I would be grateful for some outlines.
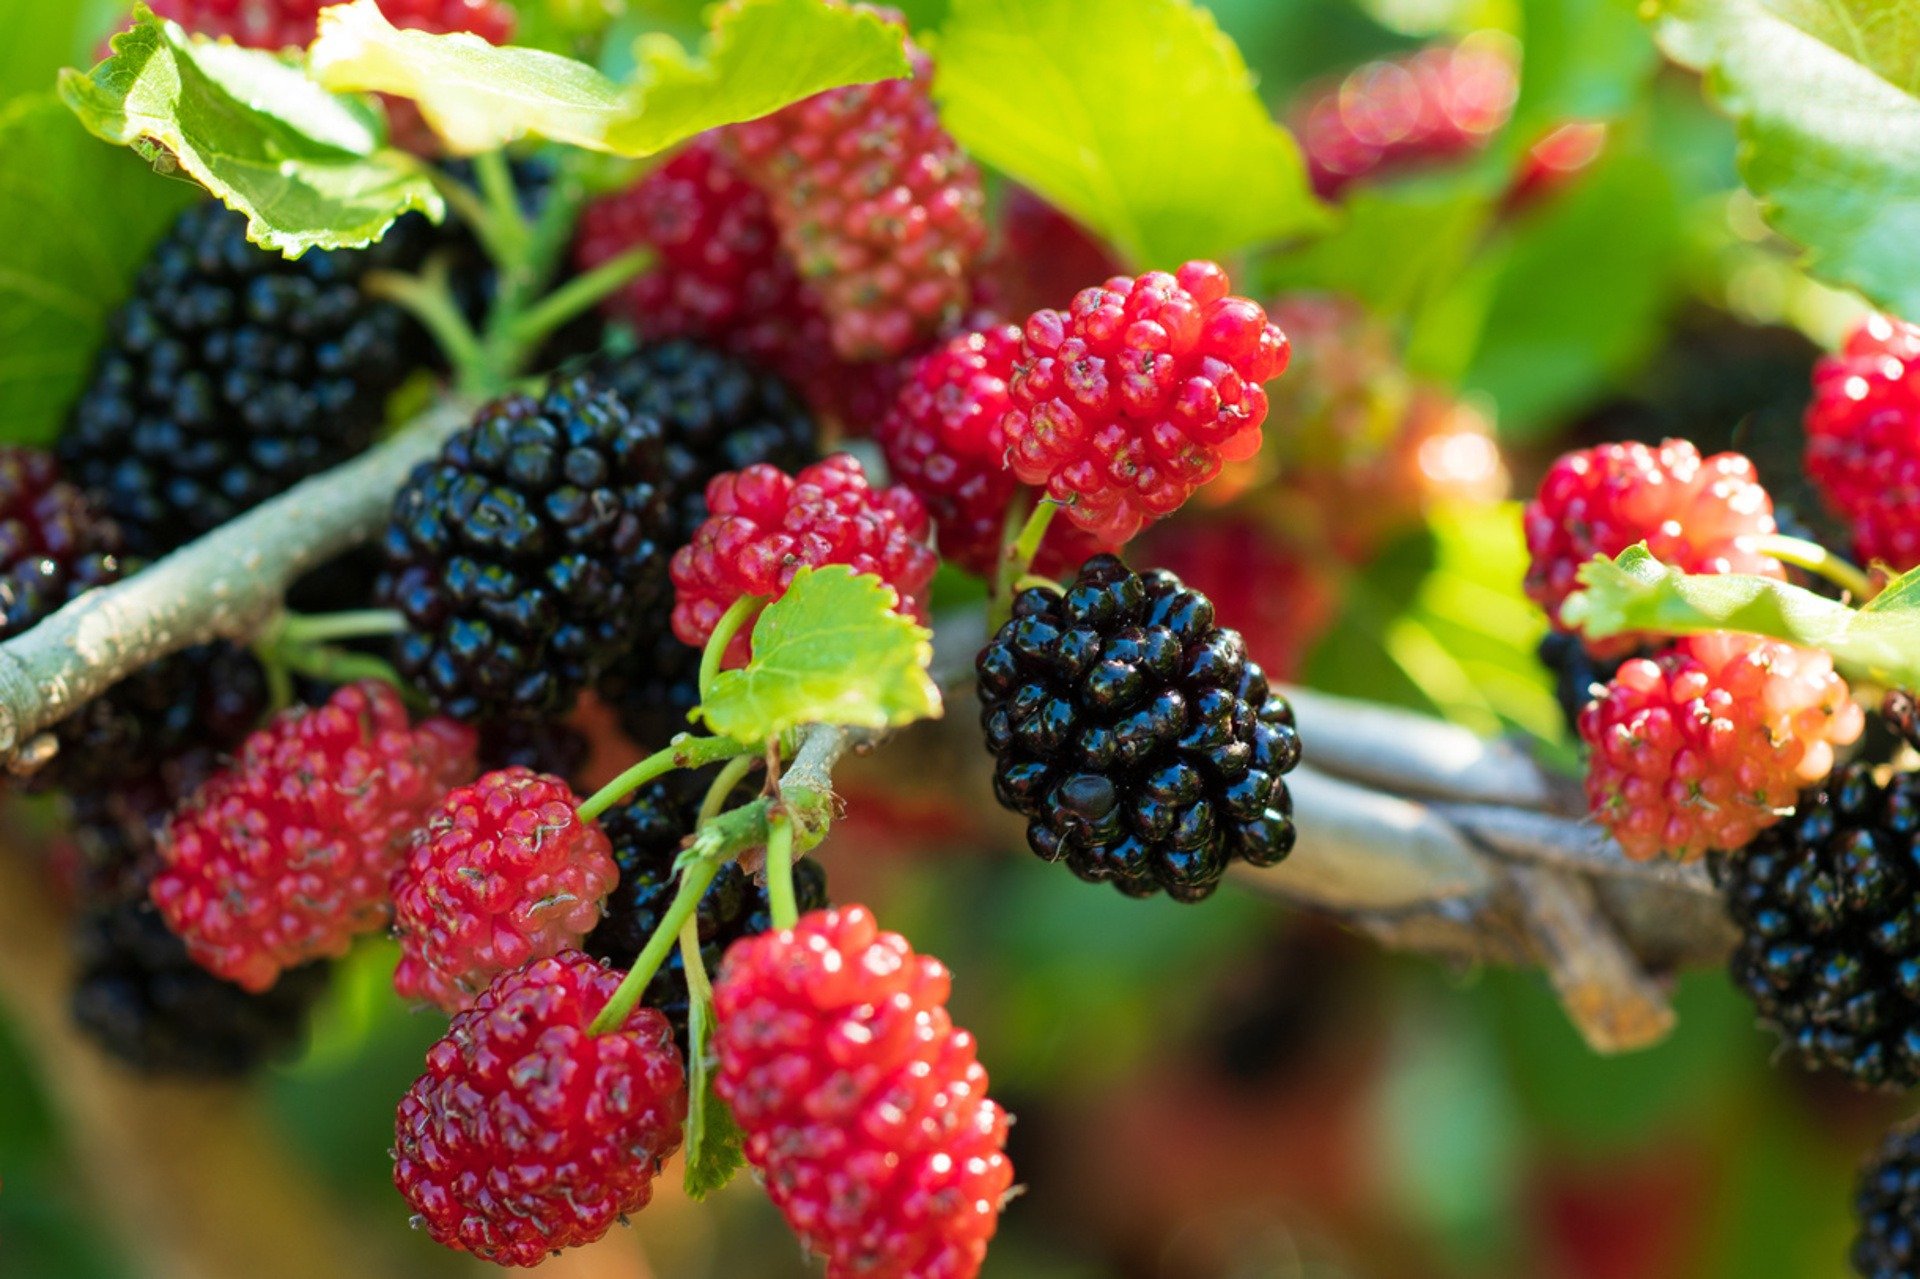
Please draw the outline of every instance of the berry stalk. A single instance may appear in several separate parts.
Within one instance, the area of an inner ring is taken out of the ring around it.
[[[636,248],[574,278],[548,294],[517,317],[511,329],[511,339],[520,349],[531,349],[551,334],[600,302],[652,267],[655,257],[648,248]]]
[[[1879,592],[1868,574],[1850,561],[1816,542],[1780,534],[1756,536],[1748,540],[1751,549],[1755,552],[1819,575],[1852,595],[1855,603],[1864,603]]]
[[[405,630],[405,620],[397,611],[389,609],[361,609],[324,614],[286,613],[267,639],[267,643],[294,648],[311,646],[341,640],[368,638],[395,635]]]
[[[594,820],[631,792],[657,778],[675,770],[694,768],[744,755],[756,755],[759,748],[716,737],[685,737],[672,743],[630,767],[579,805],[577,810],[582,821]]]
[[[765,870],[771,918],[775,929],[790,929],[796,924],[799,916],[793,884],[793,829],[791,819],[784,808],[776,807],[769,812]]]
[[[744,595],[734,601],[719,619],[702,652],[697,685],[702,702],[707,699],[734,637],[759,611],[767,601],[764,595]]]
[[[755,761],[751,754],[742,754],[729,761],[715,777],[702,801],[696,820],[696,829],[705,827],[719,815],[733,789],[745,776]]]
[[[1027,576],[1050,526],[1061,505],[1050,499],[1042,499],[1029,509],[1023,507],[1022,501],[1016,501],[1009,509],[1006,535],[1003,539],[1004,549],[994,585],[990,623],[995,629],[1011,616],[1012,600],[1022,579]]]
[[[682,931],[691,924],[700,901],[723,864],[719,856],[701,855],[684,868],[677,891],[655,930],[604,1008],[589,1026],[590,1035],[602,1035],[621,1026],[637,1006],[670,950],[680,941]]]

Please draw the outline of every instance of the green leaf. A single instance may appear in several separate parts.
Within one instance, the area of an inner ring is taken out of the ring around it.
[[[1920,314],[1920,27],[1885,0],[1833,0],[1824,4],[1770,2],[1766,0],[1654,0],[1648,5],[1658,42],[1673,59],[1704,74],[1710,91],[1739,126],[1742,174],[1771,227],[1808,249],[1807,269],[1830,282],[1858,289],[1882,305],[1904,314]]]
[[[155,240],[199,191],[185,182],[159,182],[137,158],[90,138],[50,92],[14,101],[0,116],[0,278],[0,442],[43,445],[57,434],[86,378],[110,316]]]
[[[930,632],[894,610],[897,597],[879,578],[837,564],[819,569],[800,568],[785,595],[763,610],[753,629],[753,657],[745,667],[720,673],[699,713],[715,734],[744,742],[766,741],[803,724],[819,723],[879,729],[939,715],[940,694],[927,673],[932,653]]]
[[[1169,268],[1195,257],[1223,258],[1247,246],[1313,232],[1326,225],[1327,213],[1310,192],[1298,147],[1260,101],[1241,53],[1205,10],[1185,0],[955,0],[937,46],[939,71],[934,86],[947,127],[974,155],[1029,186],[1113,243],[1136,265]]]
[[[1904,575],[1861,610],[1778,580],[1756,576],[1687,574],[1661,564],[1642,543],[1624,551],[1615,559],[1598,556],[1580,569],[1580,581],[1586,589],[1569,597],[1562,615],[1595,637],[1641,631],[1673,635],[1734,631],[1770,637],[1829,652],[1842,672],[1893,686],[1912,687],[1920,680],[1920,569]]]
[[[418,209],[438,220],[445,210],[424,165],[409,154],[381,146],[379,118],[367,105],[333,97],[275,55],[189,38],[176,23],[162,21],[141,5],[133,28],[113,40],[113,56],[89,73],[62,72],[60,96],[91,132],[108,141],[132,147],[164,166],[173,162],[249,220],[249,239],[294,257],[311,248],[360,247],[377,240],[399,215]]]
[[[666,35],[644,35],[637,48],[641,82],[627,88],[583,62],[541,50],[493,46],[476,36],[395,29],[373,0],[356,0],[325,11],[309,61],[316,79],[333,90],[381,91],[413,100],[451,150],[470,154],[497,148],[528,134],[589,149],[636,157],[654,154],[712,127],[757,117],[827,89],[905,75],[908,67],[900,31],[875,14],[806,0],[736,0],[717,9],[703,56],[694,56]]]
[[[688,1197],[698,1201],[727,1184],[744,1164],[743,1136],[727,1104],[714,1092],[710,1044],[714,1015],[710,993],[689,998],[688,1013],[688,1110],[685,1126],[685,1160],[683,1184]]]

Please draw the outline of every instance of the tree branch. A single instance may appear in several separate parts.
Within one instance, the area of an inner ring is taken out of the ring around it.
[[[303,573],[371,536],[386,519],[394,494],[417,463],[431,456],[450,433],[471,418],[470,407],[450,400],[430,410],[362,457],[304,482],[119,583],[83,595],[25,633],[0,646],[0,760],[45,762],[45,750],[27,750],[35,736],[149,662],[190,646],[221,638],[246,642],[281,609],[286,588]]]

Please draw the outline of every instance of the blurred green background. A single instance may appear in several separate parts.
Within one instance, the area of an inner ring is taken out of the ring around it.
[[[976,1032],[997,1093],[1018,1116],[1012,1155],[1029,1192],[1008,1211],[985,1273],[998,1279],[1510,1277],[1517,1279],[1813,1278],[1843,1275],[1852,1167],[1897,1109],[1770,1062],[1771,1044],[1717,971],[1678,980],[1679,1030],[1657,1050],[1612,1061],[1586,1051],[1536,973],[1455,970],[1382,953],[1321,921],[1230,887],[1201,909],[1129,900],[1079,883],[1016,849],[956,848],[938,814],[919,820],[855,817],[822,851],[841,900],[860,900],[956,971],[955,1017]],[[1521,492],[1550,453],[1573,442],[1672,432],[1753,452],[1777,495],[1793,493],[1807,365],[1858,305],[1806,281],[1737,188],[1732,134],[1689,77],[1664,67],[1630,7],[1595,0],[1214,0],[1276,110],[1314,78],[1487,26],[1515,33],[1526,51],[1517,121],[1484,159],[1359,194],[1327,243],[1245,264],[1265,292],[1308,283],[1357,292],[1400,326],[1414,371],[1454,388],[1494,421]],[[1358,580],[1305,666],[1306,682],[1437,711],[1484,730],[1523,732],[1564,753],[1547,679],[1531,658],[1539,627],[1517,594],[1521,558],[1512,506],[1459,511],[1388,548]],[[373,945],[344,965],[304,1057],[258,1084],[266,1140],[313,1180],[316,1206],[402,1275],[471,1275],[477,1268],[412,1234],[387,1178],[391,1112],[441,1023],[405,1013],[385,990],[392,954]],[[0,1276],[13,1279],[147,1279],[155,1261],[100,1224],[117,1170],[87,1165],[47,1054],[0,1008]],[[694,1206],[669,1185],[631,1231],[554,1267],[555,1274],[695,1279],[808,1273],[776,1216],[744,1178],[715,1200]],[[1614,122],[1604,159],[1559,201],[1491,237],[1449,249],[1445,230],[1488,203],[1531,126],[1577,116]],[[0,0],[0,99],[46,87],[56,65],[87,62],[120,7],[109,0]],[[626,23],[684,28],[699,5],[635,2]],[[15,806],[4,819],[10,843],[34,841],[33,815]],[[938,24],[942,0],[904,4],[918,25]],[[1413,236],[1434,250],[1417,261],[1382,249]]]

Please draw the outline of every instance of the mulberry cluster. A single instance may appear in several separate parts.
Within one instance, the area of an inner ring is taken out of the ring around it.
[[[930,527],[924,506],[907,487],[872,490],[858,461],[841,453],[790,476],[764,463],[717,477],[707,488],[708,517],[691,542],[674,554],[670,572],[676,592],[673,630],[688,646],[703,647],[723,615],[740,597],[759,596],[771,600],[783,595],[799,568],[843,564],[878,577],[897,592],[899,611],[925,621],[927,594],[938,560],[926,543]],[[728,651],[729,663],[745,662],[751,645],[744,627]]]
[[[599,920],[602,901],[615,883],[617,873],[606,836],[596,824],[579,819],[576,796],[564,780],[509,767],[447,794],[415,836],[412,849],[392,880],[394,927],[402,948],[393,983],[401,997],[455,1013],[468,1006],[499,974],[578,946]]]
[[[1835,749],[1858,738],[1865,720],[1827,654],[1743,635],[1712,633],[1684,638],[1659,659],[1634,658],[1622,664],[1604,691],[1580,713],[1577,732],[1589,750],[1586,786],[1590,809],[1631,857],[1693,859],[1710,850],[1737,850],[1779,819],[1801,789],[1826,777],[1835,764]]]
[[[186,210],[150,257],[117,314],[57,450],[67,472],[121,528],[128,552],[149,558],[169,552],[307,477],[364,450],[385,418],[385,399],[409,373],[434,358],[426,335],[398,306],[366,296],[361,286],[371,272],[409,267],[430,244],[430,228],[418,217],[403,218],[378,244],[362,250],[312,251],[292,261],[247,242],[247,217],[209,201]]]
[[[941,126],[931,97],[932,61],[909,40],[913,77],[832,89],[761,118],[731,126],[724,135],[733,160],[767,194],[788,255],[817,294],[829,320],[834,347],[844,359],[869,361],[901,356],[959,321],[970,301],[969,276],[985,245],[984,191],[978,170]],[[892,10],[874,10],[905,26]]]
[[[212,37],[227,37],[244,46],[267,49],[306,48],[315,38],[319,13],[330,0],[153,0],[150,6],[158,16],[177,22],[189,31]],[[513,9],[497,0],[380,0],[379,9],[395,27],[442,33],[470,31],[497,45],[508,43],[515,26]]]
[[[492,403],[446,444],[438,458],[420,465],[396,498],[384,542],[388,565],[379,595],[403,614],[409,628],[398,643],[397,664],[444,712],[462,720],[551,717],[563,713],[636,633],[664,585],[666,514],[659,421],[631,413],[618,397],[582,378],[556,379],[541,399],[517,394]]]
[[[995,791],[1002,804],[1028,819],[1028,842],[1037,856],[1066,863],[1082,879],[1110,882],[1132,897],[1164,891],[1180,901],[1196,901],[1213,893],[1232,859],[1267,867],[1290,853],[1296,836],[1284,777],[1300,760],[1300,742],[1287,701],[1272,693],[1259,666],[1248,660],[1241,635],[1216,627],[1211,603],[1166,572],[1133,573],[1112,556],[1090,560],[1066,591],[1035,587],[1016,596],[1013,616],[978,657],[979,690],[988,749],[996,756]]]
[[[1314,90],[1292,112],[1314,188],[1323,197],[1332,198],[1357,181],[1469,154],[1484,147],[1510,116],[1519,85],[1513,58],[1504,48],[1483,40],[1470,40],[1455,46],[1432,46],[1403,59],[1371,61],[1348,74],[1334,86]]]
[[[913,363],[893,404],[875,433],[893,477],[920,497],[934,521],[941,557],[973,574],[991,577],[997,567],[1008,511],[1022,487],[1006,464],[1006,438],[1001,421],[1012,405],[1008,386],[1021,350],[1021,331],[1014,325],[995,325],[954,337]],[[1049,527],[1032,571],[1050,576],[1062,573],[1107,548],[1065,521]]]
[[[1920,832],[1920,773],[1896,773],[1883,785],[1864,764],[1841,769],[1826,785],[1802,795],[1793,815],[1760,834],[1740,852],[1715,860],[1714,868],[1741,939],[1730,964],[1734,983],[1753,1001],[1760,1017],[1805,1064],[1839,1071],[1860,1085],[1906,1087],[1920,1082],[1920,864],[1914,859]]]
[[[1530,561],[1524,588],[1560,629],[1569,629],[1560,614],[1567,597],[1579,589],[1578,570],[1596,555],[1614,556],[1643,540],[1660,563],[1690,573],[1747,573],[1785,579],[1780,562],[1755,550],[1750,539],[1776,533],[1772,500],[1759,482],[1753,463],[1743,455],[1727,452],[1704,459],[1687,440],[1668,440],[1657,448],[1638,443],[1616,443],[1568,453],[1554,462],[1525,511],[1524,523]],[[1618,656],[1644,642],[1638,637],[1618,636],[1588,644],[1599,656]]]
[[[653,1178],[680,1144],[687,1103],[685,1069],[661,1015],[639,1008],[609,1033],[594,1035],[589,1028],[619,986],[618,974],[573,951],[508,972],[484,990],[428,1053],[424,1070],[397,1107],[393,1176],[425,1231],[440,1243],[502,1265],[534,1266],[559,1249],[591,1243],[650,1201]]]
[[[951,977],[936,959],[916,954],[899,934],[883,933],[863,907],[803,915],[794,928],[744,939],[730,949],[716,988],[716,1091],[731,1107],[745,1138],[745,1157],[761,1174],[770,1197],[810,1251],[826,1257],[828,1278],[933,1276],[968,1279],[977,1274],[1013,1177],[1004,1150],[1009,1119],[990,1097],[971,1034],[953,1026],[946,1008]]]
[[[675,859],[694,827],[707,777],[668,776],[647,786],[598,819],[611,844],[620,879],[604,905],[601,921],[582,947],[587,953],[622,969],[630,968],[658,925],[676,893]],[[696,919],[702,957],[709,973],[718,971],[724,953],[739,939],[765,932],[771,925],[767,891],[733,861],[723,865],[697,906]],[[687,1041],[688,993],[683,958],[677,946],[662,964],[642,1000],[666,1015],[683,1047]],[[798,909],[805,913],[826,906],[826,875],[816,860],[806,857],[793,864],[792,875]]]
[[[322,706],[290,712],[248,739],[234,762],[201,787],[173,816],[160,843],[163,865],[152,881],[151,897],[169,926],[207,970],[252,992],[268,990],[284,971],[317,958],[342,956],[356,935],[378,929],[389,919],[389,881],[405,855],[412,833],[450,790],[474,774],[474,730],[442,718],[414,727],[396,691],[371,681],[345,686]]]
[[[1026,321],[1021,355],[1010,383],[1012,406],[1002,421],[1011,469],[1021,481],[1044,489],[1080,528],[1109,543],[1124,543],[1146,525],[1174,511],[1228,462],[1245,460],[1258,451],[1268,404],[1263,384],[1280,375],[1287,365],[1288,341],[1256,302],[1229,295],[1229,278],[1215,263],[1189,261],[1174,275],[1154,271],[1137,278],[1117,277],[1077,295],[1066,312],[1040,310]]]
[[[1889,316],[1873,314],[1851,334],[1840,353],[1824,358],[1814,367],[1812,399],[1805,416],[1807,472],[1830,507],[1850,524],[1856,553],[1864,560],[1880,561],[1900,571],[1920,564],[1920,328]]]

